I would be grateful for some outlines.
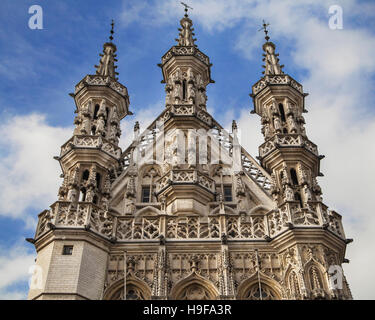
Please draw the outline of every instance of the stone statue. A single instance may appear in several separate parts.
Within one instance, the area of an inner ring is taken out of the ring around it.
[[[194,84],[189,84],[188,87],[188,98],[190,103],[193,104],[194,104],[195,98],[195,89],[193,85]]]
[[[98,134],[104,136],[105,134],[105,121],[103,117],[104,116],[100,116],[100,118],[99,116],[96,122],[96,129],[95,134]]]
[[[293,201],[294,199],[294,194],[292,189],[289,185],[285,185],[284,197],[284,201]]]
[[[281,123],[280,118],[276,116],[274,119],[274,126],[276,133],[281,133],[282,131],[282,127]]]
[[[289,129],[291,133],[297,133],[297,127],[292,114],[291,113],[288,117],[288,121]]]
[[[175,99],[175,103],[179,103],[180,102],[182,98],[181,91],[181,85],[178,83],[176,83],[174,89],[173,95]]]

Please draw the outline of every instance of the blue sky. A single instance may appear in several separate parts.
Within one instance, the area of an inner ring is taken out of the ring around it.
[[[35,257],[33,247],[22,239],[33,236],[37,214],[55,201],[60,179],[59,164],[51,158],[59,153],[59,147],[73,134],[74,100],[68,95],[86,74],[93,74],[104,42],[108,40],[111,18],[115,19],[115,43],[118,49],[118,63],[119,81],[128,87],[133,115],[123,120],[121,144],[124,148],[131,139],[133,123],[139,119],[143,128],[162,110],[165,97],[161,71],[157,65],[166,51],[174,44],[183,10],[178,1],[171,0],[157,1],[60,1],[56,0],[42,1],[2,0],[0,6],[0,154],[1,193],[0,198],[0,298],[25,299],[27,291],[28,268]],[[321,164],[325,177],[319,179],[325,196],[325,203],[342,215],[347,237],[355,238],[355,242],[349,246],[347,256],[352,262],[344,268],[355,298],[375,299],[371,285],[375,279],[367,265],[374,262],[372,231],[375,227],[375,220],[372,214],[372,198],[375,154],[373,140],[375,133],[374,73],[375,67],[374,1],[331,1],[315,0],[293,1],[192,0],[188,3],[194,8],[189,17],[193,19],[198,48],[208,56],[213,64],[211,75],[216,82],[208,87],[208,109],[224,126],[229,126],[233,118],[238,120],[243,144],[253,156],[257,155],[257,147],[262,141],[259,118],[249,113],[253,105],[248,95],[251,87],[261,76],[263,34],[258,31],[264,18],[269,22],[271,39],[276,45],[285,71],[304,85],[305,91],[311,93],[305,102],[309,112],[306,117],[308,135],[326,157]],[[338,3],[343,9],[344,29],[331,31],[328,26],[328,7]],[[43,8],[43,30],[30,30],[28,8],[36,3]]]

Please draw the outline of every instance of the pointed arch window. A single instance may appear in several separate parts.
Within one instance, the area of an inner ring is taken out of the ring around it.
[[[279,111],[281,116],[281,120],[284,122],[286,121],[285,112],[284,113],[284,108],[283,104],[280,103],[279,106]]]
[[[290,173],[293,185],[298,185],[298,180],[296,172],[297,171],[293,168],[291,168],[290,171]]]
[[[89,170],[85,170],[82,175],[82,179],[83,181],[87,181],[89,177]]]
[[[93,118],[96,119],[98,118],[98,112],[100,107],[99,104],[96,104],[94,109],[94,113]]]
[[[186,91],[187,93],[187,86],[185,78],[182,83],[183,87],[182,89],[183,91],[183,100],[186,100],[186,95],[187,97]]]
[[[100,187],[101,177],[100,173],[96,173],[96,187],[99,188]]]

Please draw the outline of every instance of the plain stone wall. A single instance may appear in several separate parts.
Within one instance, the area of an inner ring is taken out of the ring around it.
[[[28,299],[32,299],[36,297],[38,299],[56,299],[60,300],[75,299],[100,299],[103,291],[107,264],[107,253],[87,242],[81,241],[62,241],[58,240],[51,243],[38,252],[38,257],[37,264],[42,267],[43,273],[43,289],[35,290],[30,290]],[[73,245],[73,251],[72,255],[62,255],[64,245]],[[40,293],[45,293],[41,296],[37,297]]]

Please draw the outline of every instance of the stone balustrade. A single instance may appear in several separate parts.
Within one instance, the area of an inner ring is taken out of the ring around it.
[[[123,96],[126,97],[128,96],[128,92],[126,87],[121,84],[110,77],[109,76],[95,75],[88,75],[78,83],[75,88],[75,94],[76,94],[86,85],[107,86],[111,88]]]
[[[272,138],[268,140],[259,147],[259,153],[261,157],[264,157],[274,150],[279,146],[284,147],[303,147],[311,152],[316,155],[318,155],[318,150],[316,145],[310,141],[304,136],[299,134],[275,134]]]
[[[165,63],[174,56],[194,56],[207,65],[210,65],[209,58],[209,57],[204,54],[197,48],[193,46],[174,46],[162,57],[162,61],[163,65]]]
[[[64,201],[57,201],[52,205],[50,210],[45,210],[40,214],[35,238],[39,238],[51,229],[87,229],[111,241],[145,240],[158,240],[161,236],[174,241],[192,239],[203,239],[220,240],[225,233],[228,240],[271,240],[290,228],[309,227],[326,228],[341,238],[345,239],[340,215],[333,211],[328,211],[326,206],[320,202],[310,202],[306,208],[300,208],[298,201],[288,201],[281,205],[279,209],[272,210],[265,214],[246,215],[245,213],[238,214],[228,213],[205,216],[189,215],[183,216],[162,214],[158,215],[132,216],[122,216],[104,210],[94,204],[87,202],[79,202],[75,204]]]
[[[158,180],[157,192],[159,192],[171,184],[197,184],[213,192],[215,191],[215,181],[197,170],[183,170],[177,169],[175,170],[171,170],[168,172]]]
[[[64,156],[67,153],[74,148],[90,148],[94,149],[98,148],[112,156],[117,159],[119,159],[121,155],[121,148],[114,144],[110,142],[101,136],[97,135],[96,136],[92,135],[75,135],[64,144],[61,148],[60,157]]]
[[[252,86],[252,94],[255,95],[268,85],[289,85],[298,91],[303,94],[303,90],[302,85],[301,85],[295,80],[293,78],[286,74],[282,74],[280,75],[267,75],[265,76],[260,80]]]

